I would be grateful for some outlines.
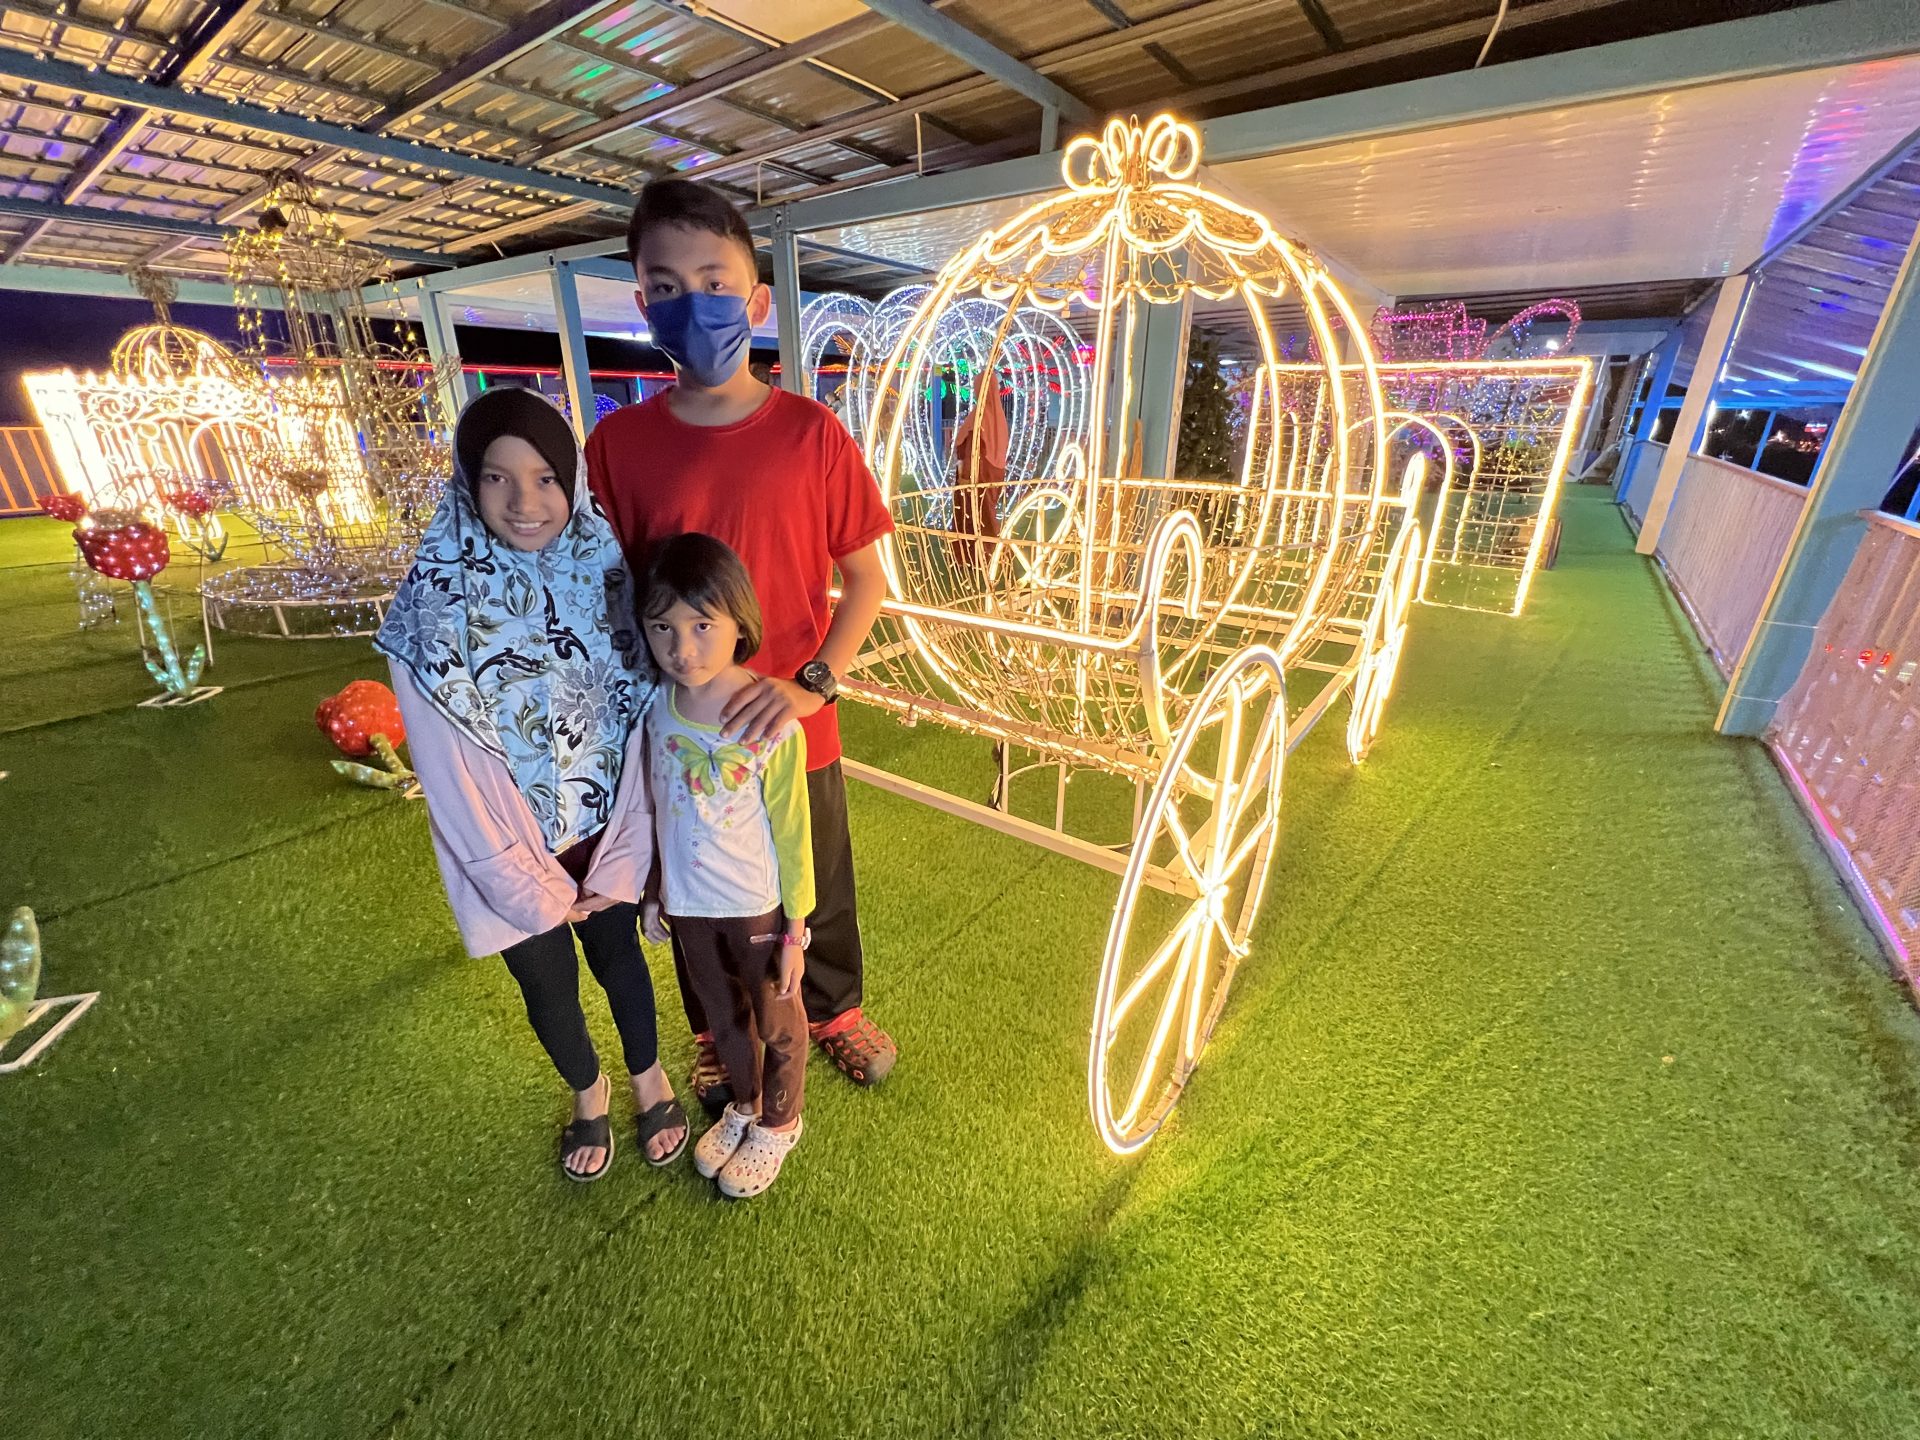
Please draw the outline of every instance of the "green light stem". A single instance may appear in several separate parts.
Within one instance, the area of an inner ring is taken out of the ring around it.
[[[146,580],[134,580],[133,584],[138,604],[154,637],[155,643],[164,663],[161,668],[150,667],[161,686],[173,694],[184,694],[192,688],[192,683],[183,672],[165,620],[158,608],[150,582]]]

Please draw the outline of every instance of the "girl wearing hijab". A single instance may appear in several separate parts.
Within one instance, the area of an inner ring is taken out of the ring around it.
[[[500,387],[467,404],[454,428],[457,469],[374,643],[388,657],[416,772],[424,789],[434,850],[459,931],[469,955],[501,954],[522,991],[533,1030],[573,1095],[573,1116],[562,1132],[559,1164],[570,1181],[597,1181],[613,1162],[608,1082],[589,1036],[579,998],[575,936],[609,1001],[633,1089],[641,1148],[649,1165],[668,1165],[687,1147],[688,1121],[658,1062],[653,984],[637,938],[638,905],[654,858],[639,720],[657,688],[635,630],[631,579],[616,541],[585,485],[581,453],[569,423],[544,396]]]

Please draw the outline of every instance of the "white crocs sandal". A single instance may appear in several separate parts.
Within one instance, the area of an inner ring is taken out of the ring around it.
[[[718,1121],[701,1136],[694,1149],[694,1166],[701,1176],[713,1180],[741,1147],[756,1117],[741,1111],[730,1103],[722,1113]]]
[[[730,1198],[746,1198],[760,1194],[773,1184],[788,1153],[800,1138],[804,1125],[803,1119],[791,1131],[779,1132],[763,1128],[757,1123],[751,1126],[744,1141],[733,1153],[717,1176],[720,1192]]]

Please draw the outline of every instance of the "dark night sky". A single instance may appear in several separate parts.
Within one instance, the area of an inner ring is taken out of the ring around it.
[[[20,380],[21,373],[65,368],[103,370],[119,337],[128,329],[152,321],[152,308],[143,300],[39,294],[0,290],[0,424],[37,424]],[[559,337],[545,333],[459,327],[457,338],[467,364],[559,366]],[[589,362],[597,369],[667,371],[669,367],[663,356],[646,345],[589,336]],[[234,311],[224,307],[181,304],[173,308],[174,319],[232,345],[239,344]]]

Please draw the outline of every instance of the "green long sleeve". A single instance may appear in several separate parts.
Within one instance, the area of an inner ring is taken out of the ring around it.
[[[806,747],[804,733],[796,726],[769,756],[762,774],[763,799],[769,818],[779,872],[781,906],[789,922],[803,923],[816,907],[816,892],[812,853],[809,795],[806,778]]]

